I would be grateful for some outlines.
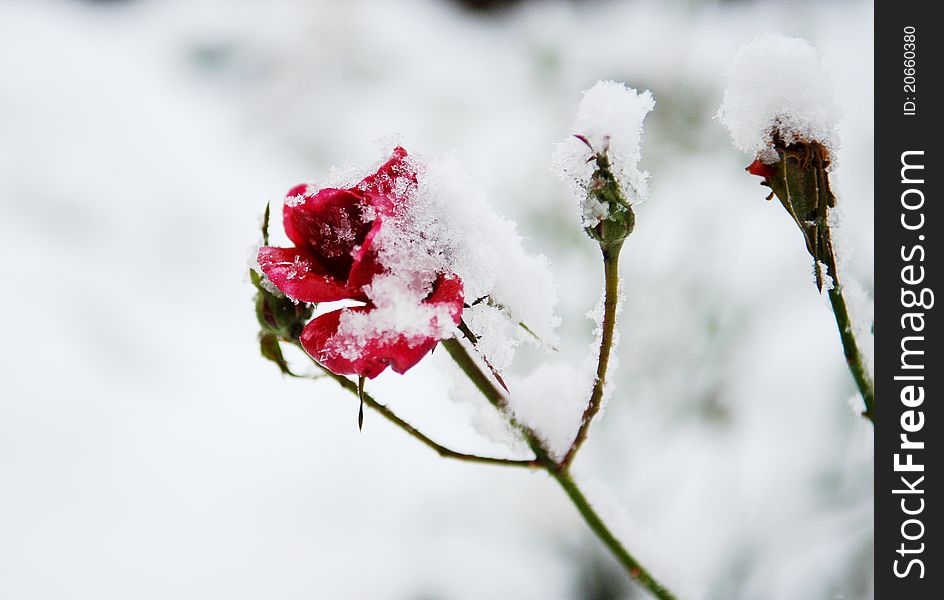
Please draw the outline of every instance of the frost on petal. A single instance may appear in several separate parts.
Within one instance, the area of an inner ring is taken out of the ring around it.
[[[648,173],[639,169],[643,123],[646,116],[656,105],[650,90],[639,93],[635,89],[614,81],[601,81],[584,92],[570,135],[556,145],[552,161],[554,170],[560,178],[569,185],[580,203],[581,220],[584,227],[593,227],[608,216],[606,206],[588,194],[595,166],[589,159],[596,153],[606,151],[614,174],[627,201],[631,203],[644,200],[647,196],[647,181]]]
[[[367,236],[384,271],[374,275],[365,290],[368,300],[375,308],[369,316],[355,315],[341,323],[344,329],[365,338],[380,332],[398,329],[409,335],[452,336],[451,316],[431,305],[427,298],[443,274],[452,274],[461,282],[467,302],[491,307],[493,319],[502,319],[507,327],[491,327],[488,332],[473,330],[486,343],[512,349],[523,340],[533,341],[535,335],[552,346],[556,341],[556,297],[553,279],[544,257],[528,255],[513,223],[499,216],[489,203],[484,192],[453,157],[425,162],[412,156],[404,158],[404,170],[416,175],[415,190],[401,209],[383,217],[383,226]],[[352,271],[352,282],[360,281],[356,271]],[[430,323],[447,324],[445,331]],[[534,335],[522,328],[519,323],[525,323]],[[504,357],[510,363],[512,352]]]
[[[301,340],[303,347],[326,368],[337,374],[355,374],[373,379],[389,366],[399,373],[404,373],[418,363],[443,337],[447,337],[458,322],[462,312],[463,300],[461,281],[451,276],[441,276],[428,296],[417,303],[404,296],[395,297],[396,302],[380,306],[370,305],[343,309],[324,314],[310,323],[302,333]],[[392,283],[396,278],[387,278]]]
[[[356,191],[325,188],[314,194],[301,196],[297,195],[291,196],[284,206],[283,215],[284,228],[289,239],[298,247],[319,258],[321,263],[332,275],[341,280],[346,280],[353,263],[353,250],[362,243],[373,225],[373,216],[361,194]]]
[[[300,337],[303,348],[322,365],[333,373],[343,375],[358,375],[373,379],[386,369],[387,365],[377,353],[369,353],[362,352],[352,355],[346,355],[333,348],[331,342],[336,336],[341,317],[346,313],[367,311],[365,307],[357,307],[328,312],[316,318],[307,324]]]
[[[798,142],[819,142],[834,156],[838,146],[837,125],[841,112],[835,97],[832,77],[822,68],[816,50],[805,40],[773,34],[766,34],[740,46],[736,51],[726,73],[728,84],[717,116],[728,129],[736,147],[769,164],[777,161],[778,157],[773,145],[774,133],[778,134],[786,145]]]
[[[462,317],[465,299],[483,304],[490,316],[488,331],[491,348],[505,348],[503,364],[510,362],[515,347],[523,340],[556,344],[556,297],[553,280],[544,257],[528,255],[513,223],[496,215],[482,191],[453,158],[429,162],[419,160],[397,146],[389,160],[350,189],[329,188],[313,193],[309,186],[293,188],[285,210],[286,231],[299,248],[299,253],[313,255],[322,266],[358,295],[345,297],[367,303],[361,310],[346,309],[313,327],[308,337],[318,347],[313,356],[323,358],[344,372],[368,372],[375,376],[382,369],[364,356],[402,372],[413,365],[440,340],[453,335]]]
[[[378,215],[360,245],[353,248],[352,253],[353,262],[348,277],[348,283],[354,289],[360,289],[369,284],[373,278],[383,272],[384,268],[379,259],[376,239],[382,227],[383,219]]]
[[[350,298],[357,298],[362,295],[353,291],[342,281],[336,279],[313,257],[304,251],[294,248],[261,247],[258,253],[257,258],[260,269],[276,287],[289,297],[300,302],[323,302],[334,301]]]
[[[334,351],[349,359],[353,359],[359,354],[370,350],[380,339],[389,345],[396,345],[401,348],[415,348],[429,340],[435,342],[451,335],[462,314],[463,300],[461,281],[453,277],[439,276],[438,281],[423,285],[408,281],[394,273],[387,273],[376,278],[366,290],[371,302],[367,310],[347,311],[342,314],[337,335],[330,343]]]
[[[407,159],[407,152],[402,146],[396,146],[393,151],[392,156],[375,173],[364,178],[358,185],[358,189],[363,190],[376,210],[382,214],[390,215],[402,210],[415,191],[417,183],[416,173],[413,166]]]

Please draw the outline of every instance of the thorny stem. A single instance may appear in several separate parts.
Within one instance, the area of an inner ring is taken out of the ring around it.
[[[459,331],[469,342],[474,347],[476,347],[479,339],[479,337],[474,334],[465,322],[466,321],[460,319],[458,326]],[[495,368],[484,354],[480,354],[480,356],[496,380],[506,392],[510,392],[502,376]]]
[[[618,267],[618,260],[621,247],[621,243],[614,246],[601,246],[603,257],[605,284],[604,307],[601,341],[594,385],[576,436],[561,464],[561,469],[567,471],[581,446],[587,440],[590,424],[601,408],[606,380],[606,375],[615,332],[619,282]]]
[[[346,377],[332,373],[312,359],[313,363],[329,377],[358,398],[366,405],[379,413],[392,423],[443,457],[478,463],[543,469],[559,484],[597,538],[606,546],[631,578],[636,581],[659,600],[676,600],[675,596],[654,578],[625,547],[609,528],[580,489],[567,469],[553,460],[534,432],[518,422],[508,412],[508,401],[457,338],[443,340],[443,345],[452,358],[492,405],[510,420],[517,429],[522,432],[535,455],[535,459],[527,460],[507,459],[481,456],[459,452],[439,444],[396,415],[392,410],[378,402],[357,383]],[[299,347],[300,343],[296,340],[285,340]]]
[[[828,293],[835,317],[848,367],[862,396],[865,407],[862,415],[874,423],[874,385],[857,342],[852,326],[841,285],[836,281]]]
[[[573,479],[570,473],[553,460],[532,431],[518,423],[507,413],[508,401],[457,339],[452,338],[442,342],[448,353],[492,405],[506,415],[525,436],[536,457],[531,460],[521,460],[486,457],[458,452],[437,443],[398,416],[390,409],[376,401],[370,394],[359,389],[358,383],[329,371],[312,359],[313,363],[345,389],[361,399],[365,405],[378,412],[391,422],[442,456],[468,462],[543,469],[560,485],[598,539],[607,547],[629,575],[659,600],[676,600],[675,596],[656,580],[628,551],[607,526]],[[295,345],[301,347],[297,340],[286,340]]]
[[[482,456],[456,451],[438,443],[401,418],[388,407],[378,402],[367,392],[360,392],[357,383],[341,375],[337,375],[326,369],[312,359],[313,363],[323,371],[324,375],[331,378],[345,389],[361,399],[365,405],[378,412],[389,421],[443,457],[474,463],[533,468],[538,466],[537,460],[528,460],[510,459]],[[297,341],[292,341],[295,345],[300,346]]]
[[[502,393],[494,387],[488,377],[481,369],[459,340],[455,338],[447,338],[441,342],[446,351],[477,388],[495,408],[502,412],[506,411],[508,402]]]
[[[543,466],[552,465],[556,468],[556,464],[550,457],[533,431],[521,424],[508,411],[508,400],[497,387],[493,385],[492,381],[458,339],[454,338],[441,340],[443,347],[464,373],[493,406],[511,422],[512,426],[523,434],[529,446],[535,454],[537,462]]]
[[[656,580],[634,557],[616,537],[593,507],[562,463],[558,464],[548,454],[533,431],[517,422],[507,413],[508,401],[466,350],[459,340],[453,338],[441,342],[447,351],[457,364],[493,406],[507,416],[517,428],[524,433],[529,445],[535,453],[537,466],[545,470],[562,488],[597,538],[606,546],[631,578],[635,580],[659,600],[675,600],[675,596]],[[615,287],[613,291],[614,302],[613,309],[614,317],[610,319],[615,322]],[[614,257],[613,272],[615,277],[615,261]]]

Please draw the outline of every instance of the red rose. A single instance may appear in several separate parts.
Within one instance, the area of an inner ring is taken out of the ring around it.
[[[314,193],[305,184],[296,186],[288,192],[283,211],[284,229],[294,248],[263,247],[259,250],[258,261],[261,269],[273,284],[289,297],[302,302],[322,302],[346,299],[366,300],[362,289],[381,270],[373,243],[384,217],[392,216],[406,201],[416,184],[416,174],[405,161],[406,151],[398,146],[392,156],[378,171],[353,188],[342,189],[326,188]]]
[[[353,188],[340,189],[326,188],[313,193],[306,184],[297,186],[288,192],[283,213],[284,228],[294,248],[262,247],[257,255],[260,268],[274,285],[288,297],[306,303],[324,302],[348,299],[364,302],[364,306],[345,308],[322,315],[307,324],[300,337],[303,347],[324,366],[336,374],[355,374],[370,378],[377,377],[388,365],[401,374],[412,367],[435,346],[441,337],[431,335],[411,336],[395,332],[381,332],[371,338],[337,335],[342,315],[348,312],[368,313],[376,309],[365,292],[365,287],[387,269],[381,264],[376,246],[376,238],[384,222],[404,210],[416,187],[416,173],[405,160],[407,153],[402,147],[397,147],[387,162]],[[453,274],[440,274],[431,286],[432,290],[422,302],[428,308],[445,308],[454,325],[459,323],[463,306],[463,290],[461,280]],[[429,331],[439,331],[444,323],[430,322]]]

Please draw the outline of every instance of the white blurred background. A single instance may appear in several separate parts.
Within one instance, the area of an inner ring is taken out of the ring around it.
[[[658,105],[646,123],[643,166],[651,172],[651,200],[637,209],[638,228],[623,252],[622,269],[627,291],[616,393],[574,468],[581,480],[603,482],[636,524],[627,543],[670,583],[712,599],[816,600],[872,597],[872,430],[848,405],[854,393],[827,301],[817,295],[800,233],[777,202],[770,203],[714,115],[723,91],[722,72],[736,44],[767,30],[810,39],[834,73],[845,115],[834,183],[843,206],[848,276],[872,288],[872,2],[527,1],[492,10],[471,10],[452,0],[140,0],[136,1],[0,0],[0,235],[8,249],[2,267],[5,333],[0,355],[0,598],[6,599],[619,599],[641,598],[546,475],[445,461],[372,413],[358,433],[355,400],[331,383],[288,380],[258,356],[251,287],[245,274],[264,204],[300,181],[318,179],[334,164],[371,164],[380,157],[374,140],[398,131],[410,150],[431,155],[454,150],[503,214],[518,221],[530,250],[548,255],[559,283],[563,356],[579,361],[593,338],[586,312],[597,303],[601,286],[596,247],[581,233],[571,200],[549,169],[552,143],[568,134],[581,90],[606,77],[653,90]],[[440,439],[465,450],[500,452],[469,423],[476,408],[448,401],[435,355],[405,376],[385,375],[371,385],[376,396]]]

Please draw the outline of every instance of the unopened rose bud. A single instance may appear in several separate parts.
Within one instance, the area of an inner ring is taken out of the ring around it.
[[[763,184],[770,188],[793,219],[803,234],[808,252],[814,258],[817,287],[822,291],[825,281],[823,270],[825,266],[826,274],[835,281],[835,258],[829,228],[829,210],[835,206],[836,200],[831,190],[829,179],[829,153],[823,145],[817,142],[796,142],[788,145],[777,137],[773,146],[779,160],[772,164],[765,164],[756,159],[746,170],[750,173],[764,178]]]
[[[777,197],[803,233],[807,249],[814,259],[817,286],[822,291],[827,285],[827,274],[836,284],[835,263],[829,229],[829,211],[836,203],[829,185],[830,151],[837,149],[838,137],[837,125],[841,110],[836,100],[831,75],[824,69],[814,48],[805,40],[766,33],[739,47],[727,70],[728,84],[717,116],[728,129],[736,146],[752,155],[755,160],[745,170],[762,178],[764,183]],[[770,68],[771,65],[785,65],[784,68]]]
[[[654,107],[655,103],[649,90],[640,93],[624,84],[611,81],[601,81],[585,92],[577,111],[577,116],[571,130],[574,134],[557,144],[553,159],[554,168],[562,180],[569,183],[579,204],[581,223],[588,235],[599,243],[605,254],[614,252],[633,231],[636,221],[631,205],[646,199],[648,173],[639,169],[644,118]]]
[[[591,177],[591,182],[587,192],[587,204],[599,209],[597,216],[599,220],[595,225],[584,227],[587,234],[605,249],[619,246],[632,233],[635,223],[635,216],[631,206],[625,197],[617,180],[612,171],[606,149],[596,153],[592,159],[595,163],[596,167]]]
[[[256,301],[256,316],[264,334],[271,334],[284,339],[297,339],[305,325],[310,319],[313,312],[313,305],[304,303],[298,303],[283,295],[278,295],[267,289],[263,283],[262,278],[256,271],[250,270],[250,279],[257,290]]]

